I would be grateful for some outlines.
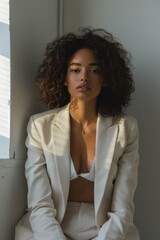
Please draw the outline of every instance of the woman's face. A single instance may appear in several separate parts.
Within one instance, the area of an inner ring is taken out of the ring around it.
[[[102,70],[98,60],[96,56],[92,50],[86,48],[78,50],[75,54],[74,54],[69,63],[66,78],[65,85],[66,85],[71,96],[71,99],[83,100],[84,101],[92,100],[96,101],[97,97],[99,94],[102,88],[103,80],[102,74]]]

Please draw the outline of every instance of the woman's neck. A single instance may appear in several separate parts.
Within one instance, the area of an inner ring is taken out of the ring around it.
[[[94,103],[89,102],[85,102],[81,101],[83,102],[71,102],[70,105],[70,112],[71,118],[83,127],[87,126],[92,123],[97,121],[97,117],[96,104]]]

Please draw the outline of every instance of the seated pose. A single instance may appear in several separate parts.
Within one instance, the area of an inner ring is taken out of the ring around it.
[[[133,199],[137,183],[137,172],[139,159],[138,152],[138,132],[137,121],[132,117],[125,114],[125,110],[131,99],[131,94],[134,90],[134,82],[132,76],[130,60],[126,51],[120,43],[109,33],[102,29],[82,29],[78,32],[66,34],[47,45],[46,53],[43,62],[38,68],[37,79],[39,86],[41,100],[49,107],[48,111],[31,116],[27,127],[28,134],[26,145],[28,149],[28,156],[25,166],[25,172],[28,188],[28,206],[27,211],[16,227],[15,240],[94,240],[139,240],[139,234],[133,222],[134,206]]]

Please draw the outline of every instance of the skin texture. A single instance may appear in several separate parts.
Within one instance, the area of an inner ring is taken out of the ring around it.
[[[74,99],[85,101],[95,101],[96,103],[96,99],[100,92],[102,88],[102,85],[103,79],[101,75],[101,67],[98,60],[92,50],[88,49],[81,49],[74,54],[72,59],[69,64],[68,71],[67,69],[66,83],[69,92],[71,96],[71,101]]]

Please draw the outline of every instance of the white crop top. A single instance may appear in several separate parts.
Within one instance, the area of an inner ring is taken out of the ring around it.
[[[77,174],[77,173],[74,166],[72,159],[71,160],[71,165],[70,169],[71,171],[70,176],[70,180],[72,180],[78,178],[78,176],[80,176],[90,181],[93,181],[94,183],[95,171],[95,158],[93,161],[92,166],[90,170],[91,171],[87,173],[83,173]]]

